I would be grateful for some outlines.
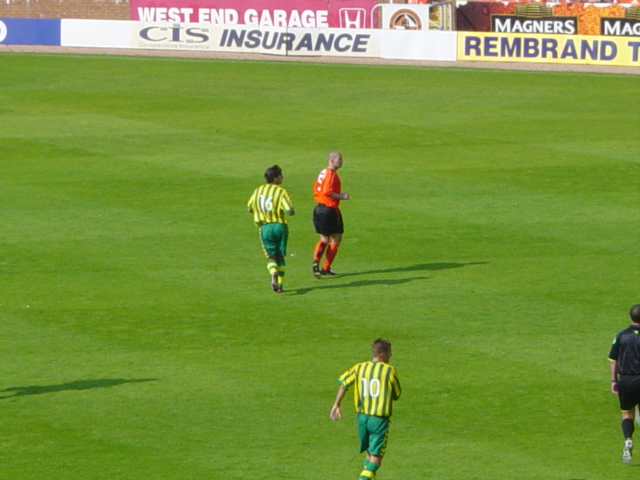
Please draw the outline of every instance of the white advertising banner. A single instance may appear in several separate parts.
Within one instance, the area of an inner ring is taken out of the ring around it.
[[[363,29],[265,28],[241,25],[220,26],[208,24],[91,20],[62,20],[61,45],[73,47],[123,48],[272,54],[272,55],[358,57],[412,60],[435,60],[456,61],[456,32],[376,30]]]
[[[132,30],[134,48],[157,49],[204,50],[222,52],[271,54],[278,55],[315,56],[379,57],[379,39],[377,31],[369,30],[337,29],[308,29],[262,28],[238,25],[230,26],[217,26],[198,24],[176,24],[135,22],[135,26]]]

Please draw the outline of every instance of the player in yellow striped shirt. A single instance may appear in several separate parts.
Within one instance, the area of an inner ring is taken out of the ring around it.
[[[340,386],[330,413],[330,418],[335,421],[341,418],[341,402],[347,391],[353,388],[355,408],[358,416],[358,427],[360,443],[360,452],[366,452],[364,466],[358,480],[375,480],[375,472],[379,469],[386,450],[391,415],[394,401],[399,399],[401,394],[401,388],[396,369],[388,363],[392,355],[391,344],[387,339],[375,339],[372,345],[372,360],[356,364],[339,377]]]
[[[248,212],[253,214],[255,224],[259,227],[259,232],[264,253],[267,259],[267,266],[271,279],[271,285],[274,292],[279,293],[283,292],[283,281],[285,273],[285,262],[288,237],[288,225],[285,215],[294,215],[295,211],[289,193],[281,186],[283,179],[282,170],[277,164],[266,170],[264,175],[267,183],[256,188],[248,201],[247,208]]]

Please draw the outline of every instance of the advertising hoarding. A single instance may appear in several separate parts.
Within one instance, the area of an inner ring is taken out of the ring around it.
[[[248,26],[221,26],[202,24],[92,20],[66,20],[62,21],[62,45],[74,47],[127,48],[141,49],[201,51],[301,56],[332,56],[419,60],[456,61],[456,32],[383,30],[375,29],[291,29]]]
[[[640,66],[640,38],[556,35],[468,32],[458,32],[458,60],[498,61],[511,62],[601,65],[630,66]]]
[[[527,33],[585,35],[616,35],[609,32],[619,31],[628,36],[638,35],[640,20],[640,5],[608,4],[596,4],[572,2],[568,3],[555,3],[537,2],[533,3],[497,2],[471,2],[458,5],[456,13],[457,29],[461,31],[493,32],[500,33]],[[608,25],[621,24],[605,30],[602,20],[606,17]]]
[[[0,44],[13,45],[36,45],[59,46],[61,41],[61,21],[58,19],[37,19],[15,18],[0,18]]]
[[[132,41],[135,48],[160,49],[209,50],[207,51],[256,53],[277,55],[375,57],[379,56],[378,33],[370,30],[336,29],[288,29],[271,27],[239,26],[220,26],[200,24],[178,24],[135,22],[132,31]]]
[[[150,22],[191,23],[201,23],[217,25],[245,25],[263,27],[290,28],[349,28],[362,29],[371,28],[371,10],[377,4],[376,0],[130,0],[131,20]]]

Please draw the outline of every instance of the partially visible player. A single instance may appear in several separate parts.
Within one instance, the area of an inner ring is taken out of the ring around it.
[[[632,457],[635,410],[640,403],[640,304],[632,306],[629,313],[632,323],[629,327],[617,333],[612,344],[609,355],[611,376],[612,393],[618,395],[622,416],[622,432],[625,440],[622,458],[623,463],[627,464],[631,463]]]
[[[341,375],[338,380],[340,384],[335,400],[330,413],[330,418],[335,421],[341,418],[341,402],[347,391],[353,388],[360,444],[360,452],[366,452],[364,466],[358,480],[374,480],[376,471],[380,468],[386,449],[393,403],[400,398],[401,388],[396,369],[388,363],[392,355],[391,344],[388,340],[379,338],[372,343],[372,360],[356,364]]]
[[[340,201],[350,199],[349,193],[341,192],[341,182],[336,171],[343,165],[342,155],[336,151],[331,151],[328,155],[328,166],[320,172],[314,185],[314,199],[317,204],[313,212],[313,222],[316,233],[320,234],[320,239],[315,247],[312,265],[312,273],[317,279],[322,275],[336,275],[331,266],[338,252],[344,230],[342,217],[339,207]],[[326,254],[324,263],[320,269],[319,264],[326,249]]]
[[[282,170],[277,164],[266,170],[264,176],[267,183],[256,188],[248,201],[247,210],[253,214],[255,223],[259,228],[259,233],[264,253],[267,259],[267,267],[271,280],[271,285],[274,292],[279,293],[283,292],[283,282],[285,274],[285,263],[288,235],[288,225],[285,215],[294,215],[295,211],[289,194],[281,185],[283,181]]]

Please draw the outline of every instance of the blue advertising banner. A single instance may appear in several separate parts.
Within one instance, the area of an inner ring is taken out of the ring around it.
[[[61,23],[60,19],[36,19],[14,18],[0,18],[0,44],[9,45],[38,45],[61,46]]]

